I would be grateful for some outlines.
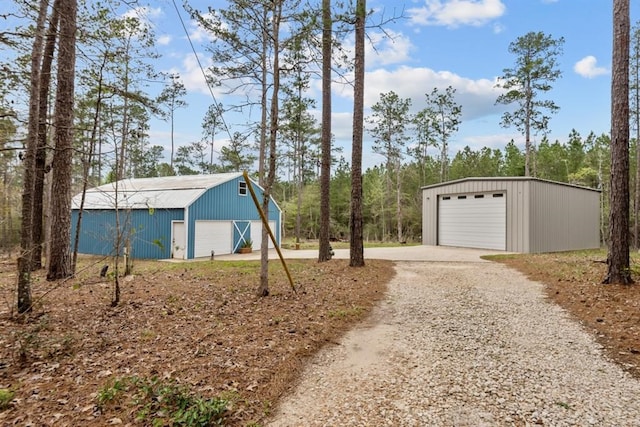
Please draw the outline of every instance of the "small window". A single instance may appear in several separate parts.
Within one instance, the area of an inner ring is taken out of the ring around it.
[[[239,190],[239,195],[246,196],[247,194],[247,183],[244,181],[239,181],[239,187],[238,192]]]
[[[494,199],[495,198],[499,198],[503,197],[503,193],[495,193],[497,194],[493,194]]]
[[[461,195],[463,196],[459,196],[456,198],[461,199],[465,199],[468,197],[465,195]]]
[[[444,196],[443,195],[442,200],[450,200],[450,196]]]
[[[475,200],[476,199],[480,199],[484,198],[484,195],[482,194],[477,194],[479,195],[474,195]]]

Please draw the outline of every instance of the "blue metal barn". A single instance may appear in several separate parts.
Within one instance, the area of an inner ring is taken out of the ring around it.
[[[86,192],[80,229],[78,252],[86,254],[114,255],[119,241],[121,250],[126,241],[131,249],[131,257],[143,259],[190,259],[211,256],[212,252],[219,254],[235,253],[245,242],[252,241],[253,249],[260,249],[262,222],[241,172],[220,174],[128,179],[90,189]],[[280,242],[281,210],[272,198],[269,205],[268,222],[279,246]],[[72,245],[75,234],[82,194],[74,196],[72,203]],[[263,191],[255,182],[251,182],[261,204]]]

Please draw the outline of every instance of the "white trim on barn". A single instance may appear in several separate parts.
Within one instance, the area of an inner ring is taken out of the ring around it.
[[[243,244],[251,239],[250,233],[250,229],[251,223],[248,221],[234,221],[233,224],[236,231],[238,232],[239,236],[238,240],[236,241],[232,251],[234,254],[238,249],[243,246]]]

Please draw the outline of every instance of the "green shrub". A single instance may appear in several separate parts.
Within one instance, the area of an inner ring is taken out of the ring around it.
[[[7,409],[10,405],[14,397],[15,393],[12,391],[8,389],[0,389],[0,411]]]
[[[98,393],[98,402],[100,407],[104,409],[111,403],[119,402],[123,406],[134,410],[136,417],[136,421],[148,425],[167,425],[191,427],[205,427],[215,425],[223,425],[228,403],[225,399],[218,398],[204,399],[191,393],[187,387],[180,385],[174,380],[162,380],[155,377],[149,378],[129,377],[113,381]],[[129,399],[124,402],[120,402],[125,396]]]

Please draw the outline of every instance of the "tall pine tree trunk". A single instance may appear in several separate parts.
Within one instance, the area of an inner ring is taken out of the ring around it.
[[[105,55],[101,64],[97,85],[97,92],[95,96],[95,108],[93,114],[93,118],[91,130],[91,135],[89,139],[89,145],[84,148],[82,158],[83,171],[82,180],[82,194],[78,211],[75,232],[73,239],[71,269],[73,275],[76,272],[77,258],[82,222],[82,217],[86,198],[86,194],[90,181],[90,176],[89,176],[91,165],[93,161],[98,137],[98,132],[100,125],[100,117],[102,105],[103,82],[104,70],[107,64],[107,55]]]
[[[350,229],[350,267],[360,267],[365,265],[364,258],[363,238],[362,173],[362,155],[364,112],[365,42],[366,0],[357,0],[355,23],[355,67],[353,127],[352,152],[352,175]]]
[[[331,15],[330,0],[323,0],[322,5],[322,21],[323,25],[322,46],[322,148],[320,185],[320,215],[319,248],[318,261],[323,262],[331,259],[330,236],[330,182],[331,160],[331,63],[332,41],[332,20]]]
[[[401,171],[401,166],[400,161],[398,158],[395,162],[396,182],[396,222],[397,238],[399,243],[404,242],[402,226],[403,217],[402,202],[402,194]]]
[[[632,32],[631,40],[632,50],[632,54],[631,59],[632,63],[630,75],[633,81],[630,84],[631,90],[630,97],[632,100],[633,111],[630,112],[635,126],[635,152],[636,166],[633,210],[634,214],[634,248],[640,251],[640,156],[640,27],[636,27]]]
[[[268,76],[267,60],[269,47],[267,34],[263,34],[262,42],[261,69],[261,112],[260,135],[260,141],[258,173],[260,186],[264,189],[267,181],[266,172],[266,158],[268,146],[267,136],[268,104],[268,91],[269,85],[267,80]],[[263,224],[261,239],[261,259],[260,282],[257,294],[261,296],[266,296],[269,294],[268,281],[268,233]],[[263,22],[268,22],[268,11],[267,6],[263,6]]]
[[[31,278],[33,251],[32,225],[33,221],[33,197],[35,177],[35,161],[38,129],[40,72],[44,39],[44,31],[48,5],[47,0],[40,0],[39,9],[34,40],[32,50],[31,62],[29,118],[26,150],[23,164],[24,170],[23,183],[22,206],[21,249],[18,262],[17,308],[19,313],[24,313],[30,311],[32,307],[31,284]]]
[[[633,282],[630,275],[629,238],[629,61],[630,29],[629,0],[613,0],[613,46],[611,98],[611,180],[610,199],[608,265],[608,271],[603,283],[628,284]]]
[[[271,39],[274,46],[272,60],[272,67],[273,76],[270,111],[269,138],[269,160],[267,176],[263,190],[263,199],[262,206],[264,214],[268,219],[270,196],[275,182],[276,172],[276,145],[278,129],[278,122],[279,106],[278,99],[280,88],[280,68],[279,63],[280,41],[279,37],[280,29],[280,23],[282,15],[282,0],[275,0],[273,4],[271,27]],[[262,238],[260,279],[260,283],[257,294],[261,296],[269,296],[268,275],[268,239],[267,230],[263,228]]]
[[[71,189],[73,126],[76,27],[77,0],[60,0],[60,37],[58,61],[57,88],[55,106],[55,148],[53,160],[52,194],[51,209],[51,232],[50,259],[47,280],[55,280],[68,277],[72,274],[70,251],[71,205]]]
[[[42,254],[44,239],[44,196],[47,153],[46,149],[48,138],[47,114],[48,112],[52,65],[54,56],[59,19],[60,0],[55,0],[51,14],[42,63],[39,102],[39,122],[38,139],[35,160],[35,175],[33,205],[33,237],[34,251],[32,269],[38,269],[42,267]]]

